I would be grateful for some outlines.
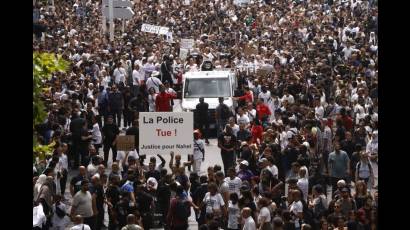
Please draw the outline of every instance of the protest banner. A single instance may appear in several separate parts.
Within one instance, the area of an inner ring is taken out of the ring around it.
[[[234,0],[233,3],[234,5],[241,6],[249,3],[251,1],[247,0]]]
[[[140,154],[153,155],[159,154],[163,155],[168,154],[172,151],[182,155],[192,154],[193,150],[193,112],[140,112],[139,125],[140,130],[139,143]]]
[[[180,46],[181,49],[192,49],[194,45],[195,41],[194,39],[181,39]]]
[[[185,60],[186,59],[189,52],[189,50],[187,49],[183,49],[181,48],[180,50],[179,57],[181,60]]]
[[[117,140],[116,147],[117,145],[117,150],[124,151],[130,151],[134,150],[135,146],[135,139],[134,135],[120,135]]]
[[[147,24],[143,23],[145,24],[142,24],[141,29],[142,32],[155,33],[153,34],[166,35],[168,33],[169,29],[168,27],[164,27],[153,25]]]

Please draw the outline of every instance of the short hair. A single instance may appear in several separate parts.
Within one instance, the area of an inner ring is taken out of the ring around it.
[[[209,178],[205,175],[202,175],[200,178],[200,182],[201,184],[206,183],[207,183],[208,179]]]

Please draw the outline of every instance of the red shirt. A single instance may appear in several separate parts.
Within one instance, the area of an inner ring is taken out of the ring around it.
[[[244,93],[246,94],[237,98],[240,100],[245,100],[247,102],[253,102],[253,96],[250,91],[246,93]]]
[[[253,125],[251,129],[252,139],[252,143],[258,143],[257,140],[257,139],[262,140],[263,128],[261,125],[254,125],[254,127]]]
[[[260,104],[256,106],[256,110],[258,115],[258,119],[261,120],[264,116],[268,116],[271,115],[271,111],[270,111],[269,107],[262,103],[263,104]]]
[[[165,92],[161,92],[163,93],[158,94],[155,101],[156,105],[156,112],[167,112],[171,111],[170,100],[176,98],[176,95],[173,95]]]
[[[353,127],[353,123],[352,119],[348,116],[343,116],[345,117],[342,117],[343,124],[345,128],[347,131],[351,131]]]

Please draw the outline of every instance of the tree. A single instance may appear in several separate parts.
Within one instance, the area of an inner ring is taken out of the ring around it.
[[[58,55],[50,53],[44,53],[34,52],[33,55],[33,148],[34,156],[36,155],[42,158],[51,151],[52,143],[48,146],[43,146],[38,144],[37,139],[37,135],[35,131],[35,126],[44,122],[47,115],[45,108],[44,98],[45,92],[50,89],[45,88],[46,86],[46,82],[51,79],[53,73],[60,71],[64,72],[68,69],[69,63],[60,56],[62,55]]]

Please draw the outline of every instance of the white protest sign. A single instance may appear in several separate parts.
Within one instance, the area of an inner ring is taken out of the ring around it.
[[[193,153],[193,112],[141,112],[139,120],[140,135],[139,136],[139,144],[140,154],[152,155],[161,154],[161,155],[168,154],[172,151],[178,154],[185,155]]]
[[[181,60],[185,60],[189,52],[189,51],[190,50],[186,49],[181,48],[179,53],[179,57]]]
[[[180,46],[181,49],[192,49],[194,45],[195,41],[194,39],[181,39]]]
[[[151,33],[165,35],[168,33],[169,29],[168,27],[163,27],[154,25],[146,24],[142,24],[141,29],[141,31]]]
[[[246,4],[247,4],[251,1],[247,0],[235,0],[233,1],[234,5],[240,6]]]
[[[168,32],[166,35],[166,41],[169,43],[173,43],[173,39],[172,32]]]

